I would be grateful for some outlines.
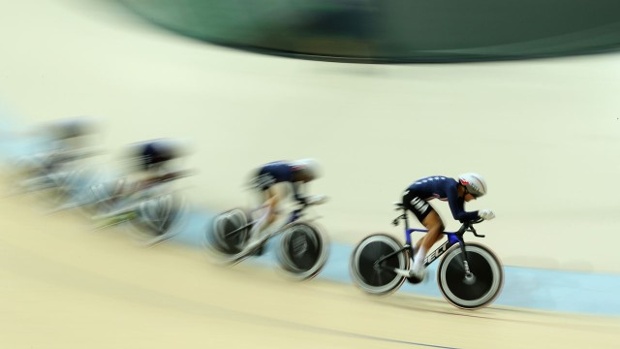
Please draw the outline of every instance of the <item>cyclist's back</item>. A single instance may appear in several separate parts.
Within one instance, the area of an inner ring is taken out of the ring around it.
[[[437,199],[442,200],[448,200],[449,196],[457,193],[457,188],[458,182],[452,178],[444,176],[430,176],[417,180],[406,189],[414,193],[419,197],[425,200]]]

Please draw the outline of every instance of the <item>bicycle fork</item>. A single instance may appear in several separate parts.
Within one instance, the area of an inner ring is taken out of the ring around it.
[[[467,260],[466,246],[461,237],[458,242],[462,253],[461,253],[463,257],[463,266],[465,274],[464,277],[463,282],[469,285],[473,284],[475,281],[475,276],[471,271],[469,267],[468,258]]]

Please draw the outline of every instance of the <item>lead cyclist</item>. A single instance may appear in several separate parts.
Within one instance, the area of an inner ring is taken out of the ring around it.
[[[485,179],[477,173],[463,173],[456,179],[444,176],[430,176],[419,179],[412,183],[405,191],[402,198],[403,206],[414,214],[417,218],[428,230],[425,236],[418,241],[414,249],[413,265],[410,271],[410,279],[419,282],[425,278],[425,262],[426,254],[435,243],[440,239],[445,228],[443,221],[435,209],[430,205],[429,200],[436,199],[448,202],[453,218],[460,221],[481,219],[488,220],[492,219],[496,216],[490,209],[468,212],[464,210],[464,203],[477,199],[487,193],[487,185]]]

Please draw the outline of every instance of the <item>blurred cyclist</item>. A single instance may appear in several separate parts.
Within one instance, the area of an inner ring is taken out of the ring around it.
[[[94,119],[87,117],[76,117],[78,118],[67,119],[55,122],[47,127],[47,132],[51,138],[48,151],[48,166],[54,167],[60,166],[64,163],[87,157],[93,154],[92,143],[91,137],[98,131],[96,123]]]
[[[173,161],[179,159],[186,154],[187,150],[180,142],[169,139],[154,139],[132,145],[129,148],[127,157],[130,162],[129,172],[128,175],[118,180],[112,195],[109,199],[112,201],[129,196],[161,184],[187,175],[188,171],[181,171],[176,169],[173,165]]]
[[[421,282],[426,275],[424,262],[428,251],[442,236],[445,228],[442,219],[429,203],[433,198],[448,202],[453,218],[460,221],[470,221],[480,219],[489,220],[495,217],[494,213],[490,210],[486,209],[470,212],[464,211],[464,203],[478,198],[486,194],[487,186],[483,177],[475,173],[466,173],[461,175],[456,179],[443,176],[433,176],[422,178],[412,183],[404,192],[402,201],[405,208],[411,211],[428,230],[425,236],[418,241],[414,249],[413,265],[410,271],[410,279],[414,282]]]
[[[307,202],[308,197],[302,195],[301,192],[305,184],[319,177],[319,167],[317,162],[313,159],[301,159],[293,161],[278,161],[269,163],[264,165],[257,170],[252,181],[254,187],[260,191],[262,204],[261,206],[265,211],[255,224],[250,234],[250,240],[242,253],[243,254],[255,249],[269,239],[275,232],[270,231],[270,227],[279,216],[278,208],[278,204],[283,200],[290,196],[299,203],[303,204]]]
[[[42,148],[38,149],[36,153],[27,155],[21,159],[22,163],[20,170],[25,171],[26,179],[20,184],[31,189],[50,187],[62,185],[67,173],[74,169],[78,161],[89,157],[99,152],[95,148],[92,137],[97,133],[97,126],[94,120],[88,117],[78,117],[56,121],[40,127],[36,132],[38,138],[36,142],[42,142]]]

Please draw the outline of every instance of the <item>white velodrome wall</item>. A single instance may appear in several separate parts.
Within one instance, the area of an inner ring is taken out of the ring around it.
[[[392,202],[398,200],[403,189],[417,177],[436,174],[455,175],[463,171],[478,171],[488,178],[490,195],[467,207],[495,209],[498,219],[479,226],[489,236],[482,242],[494,248],[506,264],[589,271],[620,272],[620,254],[616,251],[620,238],[620,98],[620,56],[616,54],[565,59],[481,64],[377,66],[311,62],[249,54],[216,47],[175,36],[107,8],[75,0],[4,1],[0,15],[1,66],[0,95],[2,107],[19,117],[19,124],[30,125],[62,117],[88,114],[105,119],[106,144],[112,159],[124,144],[154,137],[180,137],[191,141],[195,152],[189,160],[201,173],[190,180],[194,203],[217,211],[249,202],[242,186],[251,168],[270,160],[315,157],[324,165],[324,177],[311,186],[313,192],[329,194],[331,201],[318,209],[333,240],[352,244],[371,232],[384,231],[401,235],[399,230],[391,226]],[[452,222],[445,203],[437,203],[447,222]]]

